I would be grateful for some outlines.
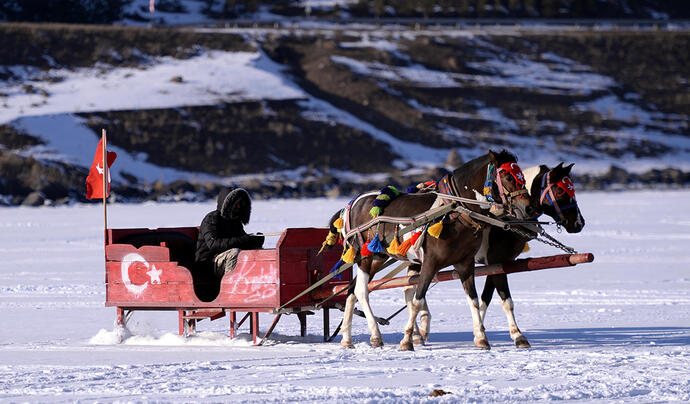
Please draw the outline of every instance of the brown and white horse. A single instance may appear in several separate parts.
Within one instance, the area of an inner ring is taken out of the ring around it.
[[[474,280],[474,258],[482,242],[481,234],[486,225],[475,221],[465,215],[451,214],[444,219],[443,229],[438,238],[423,237],[417,255],[420,277],[413,296],[408,305],[409,318],[404,331],[404,337],[400,344],[401,350],[413,350],[413,332],[417,315],[425,305],[425,295],[432,279],[441,268],[452,265],[460,276],[473,319],[474,341],[477,346],[486,349],[490,348],[482,323],[479,301]],[[514,156],[505,150],[499,153],[491,152],[465,164],[447,177],[447,181],[455,196],[473,199],[482,194],[491,170],[495,168],[493,181],[489,181],[488,196],[497,201],[504,200],[507,209],[519,219],[531,217],[534,211],[524,186],[524,179]],[[348,296],[341,330],[343,346],[352,347],[351,324],[355,302],[359,301],[367,319],[371,346],[383,346],[383,341],[368,299],[368,282],[389,257],[407,261],[415,259],[409,255],[391,254],[385,250],[367,256],[357,255],[354,260],[358,265],[356,282],[353,293]],[[403,194],[392,200],[385,210],[385,215],[395,217],[413,217],[447,200],[434,193]],[[344,211],[346,225],[342,230],[343,236],[351,229],[368,222],[371,218],[369,212],[376,195],[368,194],[354,200]],[[379,235],[388,240],[397,237],[398,225],[391,223],[382,223],[364,232],[358,237],[353,237],[348,241],[359,252],[365,242]],[[469,203],[465,208],[486,214],[488,210]]]

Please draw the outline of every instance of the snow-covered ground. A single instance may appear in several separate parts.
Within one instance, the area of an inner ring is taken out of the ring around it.
[[[284,316],[266,347],[251,347],[246,327],[235,341],[227,337],[227,319],[199,323],[199,335],[185,340],[175,335],[178,320],[173,312],[136,312],[129,323],[132,335],[121,344],[113,344],[114,308],[105,308],[101,205],[97,204],[65,206],[57,208],[0,208],[0,371],[0,401],[151,401],[336,402],[529,402],[559,400],[586,402],[687,402],[690,398],[690,259],[686,251],[690,237],[690,191],[665,191],[661,192],[579,193],[579,203],[588,223],[582,233],[557,235],[564,243],[596,255],[595,262],[567,269],[552,269],[510,276],[518,323],[533,346],[528,350],[517,350],[508,336],[506,321],[496,297],[489,308],[486,324],[492,350],[481,351],[472,344],[471,317],[459,282],[440,283],[427,294],[433,314],[431,343],[412,352],[397,351],[405,315],[401,314],[382,330],[385,345],[381,350],[369,347],[365,320],[354,318],[354,350],[321,341],[321,312],[309,318],[308,337],[300,338],[297,317]],[[321,226],[345,200],[256,200],[249,231],[273,232],[289,227]],[[213,204],[173,204],[110,205],[109,227],[195,226]],[[400,289],[372,293],[373,311],[385,317],[404,304]],[[532,243],[531,256],[558,254],[554,248]],[[438,398],[426,397],[436,388],[452,393]],[[271,318],[262,315],[263,331]],[[334,324],[341,315],[331,313]]]

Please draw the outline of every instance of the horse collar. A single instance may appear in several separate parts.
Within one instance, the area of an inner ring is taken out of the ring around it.
[[[461,195],[460,194],[457,189],[452,174],[449,173],[442,178],[438,183],[438,188],[439,192],[448,194],[448,195],[457,197]]]

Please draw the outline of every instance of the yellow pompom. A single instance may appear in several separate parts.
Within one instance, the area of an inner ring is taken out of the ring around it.
[[[397,254],[398,249],[399,245],[397,238],[397,237],[393,239],[393,240],[389,245],[388,249],[387,247],[387,252],[392,255]]]
[[[521,252],[521,253],[525,253],[529,251],[530,249],[529,244],[527,243],[525,243],[525,245],[522,251]]]
[[[431,226],[427,229],[428,234],[435,238],[439,238],[443,228],[443,223],[444,222],[440,221],[435,224]]]
[[[347,252],[342,255],[341,259],[346,263],[350,264],[354,262],[355,255],[355,251],[353,246],[350,246],[350,247]]]
[[[333,223],[334,227],[340,229],[342,228],[344,223],[342,218],[337,218]]]
[[[321,254],[326,247],[333,247],[336,243],[338,239],[338,234],[329,231],[329,233],[324,242],[323,242],[321,247],[317,254],[317,255]]]

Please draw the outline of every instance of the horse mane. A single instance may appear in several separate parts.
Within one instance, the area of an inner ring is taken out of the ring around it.
[[[463,182],[470,176],[476,173],[478,169],[487,165],[490,161],[490,154],[488,153],[464,164],[453,171],[453,175],[459,183]],[[493,152],[497,165],[499,166],[507,162],[517,162],[517,157],[505,149],[497,153]]]
[[[457,183],[462,183],[466,182],[467,178],[472,175],[476,173],[478,169],[485,166],[489,163],[490,159],[490,155],[488,153],[484,155],[467,162],[462,165],[453,171],[453,176]]]
[[[518,161],[516,156],[510,152],[505,149],[498,153],[494,153],[495,158],[496,160],[497,166],[500,166],[505,163],[510,162],[516,162]]]

